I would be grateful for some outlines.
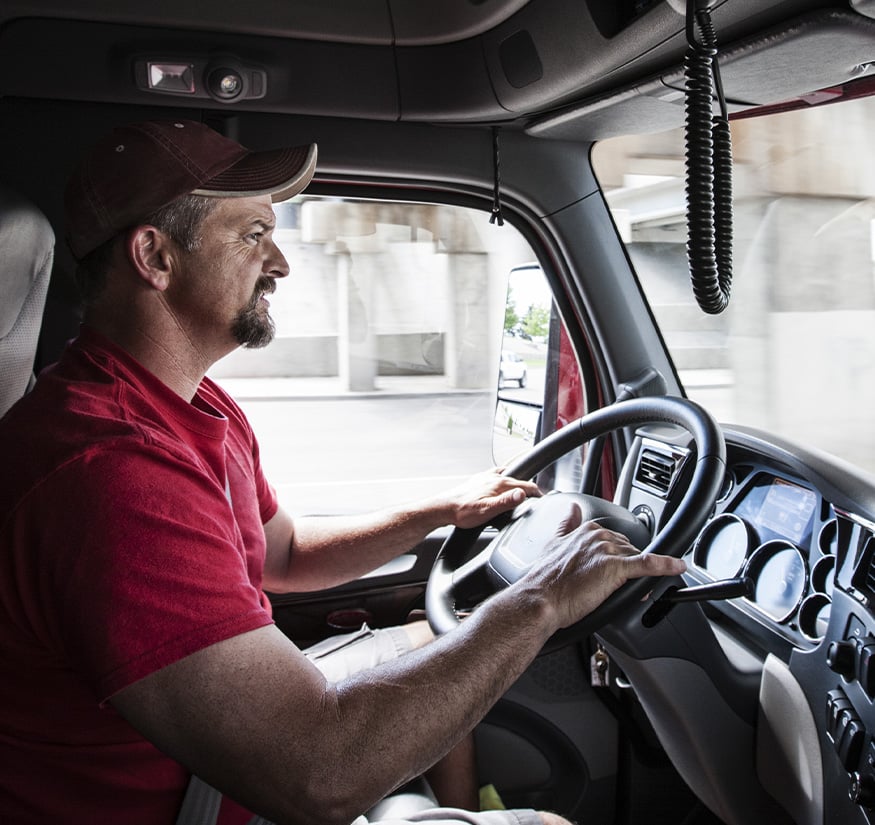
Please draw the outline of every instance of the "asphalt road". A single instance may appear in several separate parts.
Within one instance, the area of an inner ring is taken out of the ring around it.
[[[301,378],[292,381],[222,380],[247,413],[261,444],[263,465],[284,506],[292,513],[337,513],[368,510],[422,497],[461,482],[472,474],[519,454],[526,446],[519,432],[507,433],[507,411],[501,410],[497,421],[495,390],[448,392],[442,380],[418,382],[399,377],[390,381],[383,378],[380,390],[365,395],[338,392],[336,382]],[[501,398],[538,404],[543,396],[544,368],[530,365],[528,386],[522,390],[510,384],[501,388]],[[722,396],[707,399],[718,407]]]
[[[332,513],[367,510],[421,497],[458,483],[494,464],[493,449],[502,460],[525,447],[518,434],[509,437],[502,422],[494,429],[496,404],[495,390],[455,392],[426,382],[406,381],[403,377],[383,382],[381,390],[365,394],[343,393],[309,379],[263,383],[223,381],[244,409],[258,437],[262,453],[262,463],[284,506],[292,513]],[[528,386],[522,389],[509,385],[501,388],[501,397],[538,403],[543,392],[543,368],[530,368]]]
[[[324,399],[241,400],[261,444],[263,465],[284,506],[294,513],[361,511],[416,498],[458,483],[473,473],[492,465],[491,446],[494,398],[490,392],[383,398],[371,396]]]

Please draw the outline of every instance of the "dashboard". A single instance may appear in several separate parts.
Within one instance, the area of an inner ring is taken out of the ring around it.
[[[798,822],[875,825],[875,479],[839,460],[751,429],[723,426],[727,447],[727,466],[723,486],[713,511],[685,556],[688,568],[685,578],[690,586],[748,577],[746,596],[701,605],[717,635],[728,638],[766,673],[768,658],[778,659],[804,709],[807,704],[814,729],[807,740],[801,733],[794,744],[820,798],[797,804]],[[652,510],[667,520],[676,494],[673,486],[686,457],[684,443],[658,427],[641,430],[636,468],[627,488],[632,511]],[[791,718],[786,727],[793,734],[795,721]],[[653,481],[663,475],[662,490]]]

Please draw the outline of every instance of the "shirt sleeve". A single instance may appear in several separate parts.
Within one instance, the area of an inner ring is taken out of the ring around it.
[[[201,469],[151,445],[105,447],[56,472],[38,495],[51,498],[52,525],[33,532],[39,539],[37,570],[48,571],[48,581],[32,583],[32,596],[48,598],[51,621],[45,630],[102,703],[124,687],[206,646],[272,623],[248,569],[246,548],[224,488]],[[37,515],[48,502],[31,510]]]

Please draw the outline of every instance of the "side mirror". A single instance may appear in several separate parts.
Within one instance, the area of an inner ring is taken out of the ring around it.
[[[503,466],[519,454],[528,450],[537,442],[540,430],[542,411],[540,405],[503,398],[499,394],[495,410],[493,433],[493,455],[496,465]]]

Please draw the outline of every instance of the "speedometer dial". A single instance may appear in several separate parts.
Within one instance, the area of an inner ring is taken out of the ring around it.
[[[753,532],[744,520],[732,514],[723,514],[712,520],[701,532],[695,546],[694,557],[696,564],[716,579],[730,578],[736,576],[742,568],[749,552],[756,542]]]
[[[754,582],[754,593],[751,600],[759,609],[778,622],[784,622],[794,614],[806,592],[808,576],[805,562],[799,550],[792,543],[781,540],[766,542],[753,553],[748,564],[747,572]]]

